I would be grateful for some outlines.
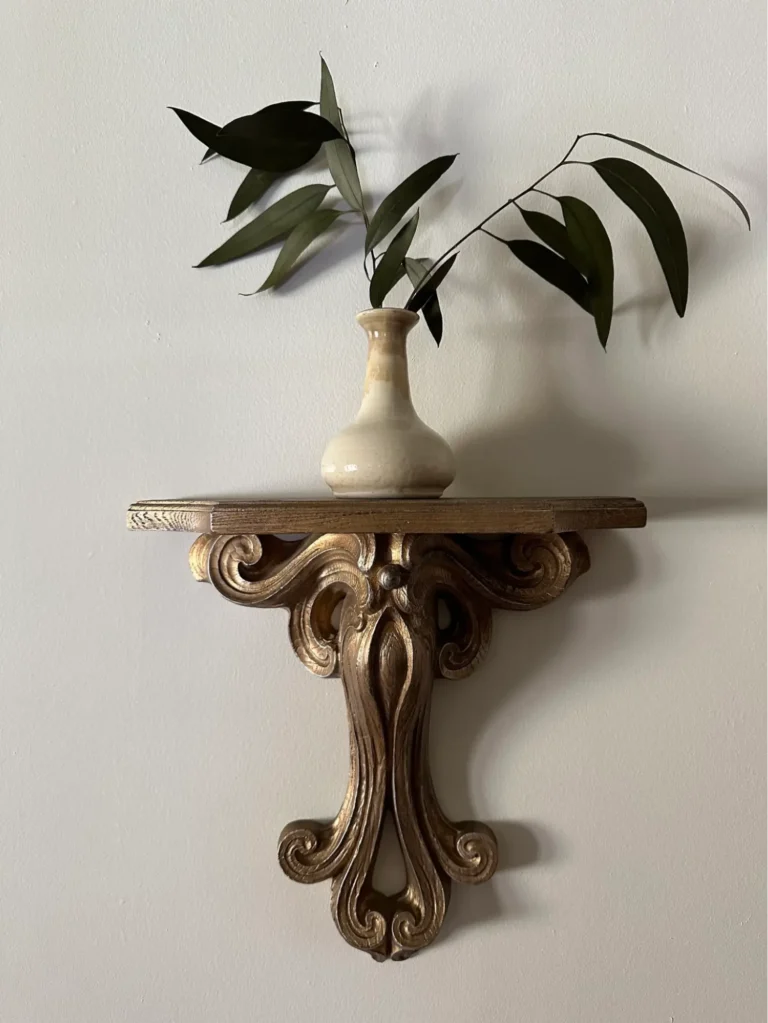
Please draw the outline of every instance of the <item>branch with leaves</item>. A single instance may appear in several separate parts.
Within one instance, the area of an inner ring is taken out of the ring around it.
[[[722,184],[638,142],[609,133],[593,132],[578,135],[562,159],[525,189],[503,203],[434,260],[409,255],[420,222],[418,203],[451,167],[456,155],[434,158],[403,180],[369,215],[352,144],[328,66],[321,57],[320,101],[291,101],[274,104],[220,126],[178,108],[172,108],[193,136],[207,147],[202,163],[217,155],[250,167],[228,208],[227,222],[258,203],[273,185],[322,154],[333,184],[305,184],[271,204],[201,261],[199,267],[218,265],[247,256],[279,241],[283,243],[272,270],[257,292],[278,288],[290,277],[307,248],[346,215],[361,220],[365,229],[363,265],[368,281],[371,306],[380,307],[400,280],[407,276],[412,290],[404,308],[421,313],[438,346],[444,329],[437,291],[454,264],[461,245],[478,233],[504,245],[520,262],[567,295],[594,320],[599,341],[606,348],[613,315],[614,263],[610,238],[596,210],[574,195],[556,195],[538,187],[564,165],[592,167],[612,192],[637,216],[650,238],[678,315],[683,316],[687,305],[689,276],[687,244],[682,222],[670,198],[653,176],[640,165],[619,157],[606,157],[588,162],[571,156],[582,138],[598,136],[619,142],[712,183],[734,202],[750,227],[749,214],[740,199]],[[510,206],[515,208],[536,239],[505,239],[485,226]],[[558,207],[562,218],[524,208],[520,201],[531,194],[540,194]],[[322,205],[333,188],[347,206]]]

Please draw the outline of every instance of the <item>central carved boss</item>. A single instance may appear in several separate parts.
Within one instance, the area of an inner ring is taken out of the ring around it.
[[[238,604],[254,607],[286,607],[290,613],[290,639],[303,665],[321,676],[340,675],[346,695],[350,740],[350,778],[341,808],[332,823],[301,820],[287,825],[280,836],[278,855],[283,871],[302,884],[330,880],[332,915],[344,940],[379,960],[407,958],[434,940],[444,920],[452,881],[476,884],[490,879],[498,863],[497,841],[489,826],[473,821],[452,822],[443,814],[434,791],[428,760],[429,713],[433,678],[457,679],[470,675],[490,643],[492,609],[529,610],[549,604],[590,564],[586,547],[576,533],[476,537],[456,534],[321,534],[294,541],[270,535],[202,535],[191,548],[190,563],[196,579],[210,581],[221,594]],[[392,814],[406,870],[406,884],[400,892],[388,896],[373,888],[372,877],[386,812]],[[439,602],[447,612],[445,624],[438,614]]]

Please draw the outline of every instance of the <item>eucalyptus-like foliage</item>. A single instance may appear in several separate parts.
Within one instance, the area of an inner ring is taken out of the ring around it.
[[[373,274],[370,285],[369,294],[372,307],[381,307],[387,295],[399,280],[404,276],[406,269],[404,261],[417,229],[419,218],[418,210],[397,233],[384,253]]]
[[[588,162],[571,157],[582,137],[601,136],[709,181],[731,199],[751,228],[748,212],[739,198],[722,184],[638,142],[609,133],[594,132],[578,135],[564,157],[531,185],[501,205],[434,260],[408,255],[420,223],[419,202],[453,165],[457,155],[438,156],[413,171],[370,211],[359,173],[357,155],[348,133],[330,70],[321,57],[319,102],[304,100],[275,103],[220,126],[182,109],[172,108],[189,132],[206,147],[201,163],[219,155],[250,168],[229,205],[227,222],[258,204],[272,187],[318,157],[328,170],[333,183],[305,184],[274,201],[200,262],[197,266],[221,265],[282,241],[273,268],[257,292],[279,288],[291,275],[310,246],[338,225],[344,213],[361,220],[365,230],[363,261],[372,306],[381,307],[394,287],[406,276],[413,288],[404,308],[421,313],[438,346],[443,336],[443,317],[437,291],[456,261],[461,246],[474,234],[483,234],[503,244],[517,260],[570,298],[593,319],[599,341],[605,349],[612,324],[614,293],[614,258],[610,238],[597,211],[577,196],[553,194],[538,186],[564,165],[591,167],[610,191],[638,218],[650,240],[678,316],[685,314],[689,287],[689,261],[684,228],[671,198],[647,169],[623,157],[607,156]],[[534,238],[501,238],[485,225],[507,207],[514,207]],[[545,196],[556,215],[525,208],[520,201],[534,192]],[[346,206],[322,205],[333,188]]]
[[[438,346],[442,340],[443,324],[442,313],[435,288],[423,304],[421,311],[429,330]],[[406,272],[415,292],[430,270],[432,265],[430,260],[423,258],[406,257],[404,261]]]

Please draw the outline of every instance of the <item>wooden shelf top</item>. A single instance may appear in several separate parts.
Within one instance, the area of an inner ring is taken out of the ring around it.
[[[451,498],[408,500],[357,499],[283,500],[156,500],[135,502],[128,511],[128,528],[134,530],[182,531],[225,535],[250,534],[349,533],[355,532],[468,534],[539,533],[615,528],[639,528],[646,524],[646,509],[642,502],[631,498]]]

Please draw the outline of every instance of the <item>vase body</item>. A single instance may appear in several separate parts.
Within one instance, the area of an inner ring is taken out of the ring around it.
[[[452,481],[455,474],[454,457],[449,445],[419,418],[411,402],[406,349],[407,333],[418,323],[419,315],[403,309],[383,308],[368,310],[357,315],[357,321],[368,334],[368,356],[362,404],[355,421],[329,442],[322,457],[322,476],[336,496],[367,498],[398,498],[439,497]]]

